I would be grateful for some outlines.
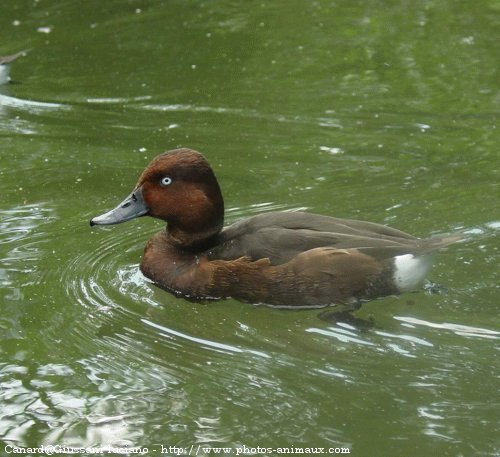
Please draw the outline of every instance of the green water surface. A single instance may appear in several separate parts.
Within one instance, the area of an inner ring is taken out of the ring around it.
[[[354,456],[498,456],[500,452],[500,335],[499,298],[500,162],[498,124],[500,101],[499,0],[228,1],[104,1],[4,0],[0,2],[0,56],[30,49],[12,68],[12,82],[0,88],[0,453],[44,445],[129,447],[147,447],[150,455],[176,455],[171,445],[206,456],[210,448],[227,447],[232,454],[262,447],[256,455],[278,455],[278,448],[348,448]],[[116,227],[89,228],[88,219],[113,207],[132,190],[140,171],[157,153],[180,146],[201,150],[212,164],[225,195],[227,223],[264,211],[297,209],[388,224],[421,237],[460,232],[466,239],[439,253],[429,279],[440,287],[366,303],[357,316],[376,322],[370,330],[318,319],[318,310],[292,312],[228,301],[209,304],[191,304],[157,289],[140,274],[138,266],[146,240],[163,225],[146,217]]]

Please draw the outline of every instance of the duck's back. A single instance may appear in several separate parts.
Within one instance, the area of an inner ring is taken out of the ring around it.
[[[245,256],[253,260],[268,258],[274,266],[284,263],[301,253],[319,247],[331,247],[339,249],[356,249],[379,260],[406,254],[421,255],[457,240],[444,238],[420,239],[399,230],[375,223],[347,219],[343,219],[303,212],[270,212],[244,219],[224,228],[217,241],[217,246],[209,250],[209,258],[225,260],[230,260]]]

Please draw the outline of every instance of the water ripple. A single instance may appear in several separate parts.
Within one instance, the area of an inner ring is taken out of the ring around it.
[[[32,113],[40,113],[46,110],[70,110],[72,106],[58,103],[44,102],[37,101],[21,99],[14,97],[2,94],[0,94],[0,108],[6,106],[12,108],[17,108],[22,109],[28,111]]]
[[[132,294],[134,298],[141,300],[145,298],[151,305],[151,301],[147,299],[151,292],[145,279],[139,271],[137,263],[128,266],[125,260],[121,254],[129,252],[135,253],[140,256],[144,242],[137,239],[137,234],[135,230],[116,230],[111,232],[106,230],[101,233],[92,233],[96,239],[91,249],[82,251],[72,258],[63,274],[64,283],[68,296],[72,297],[80,304],[85,307],[94,307],[104,310],[117,307],[116,296]]]
[[[162,335],[169,337],[173,336],[193,342],[199,345],[203,348],[208,348],[230,354],[235,353],[242,353],[246,352],[260,357],[271,358],[268,354],[258,351],[246,349],[218,342],[212,341],[202,338],[194,337],[154,323],[143,318],[143,322],[147,325],[159,330]]]
[[[394,319],[415,326],[424,326],[430,328],[442,329],[451,331],[457,335],[469,337],[473,337],[489,339],[500,339],[500,331],[493,330],[460,324],[448,323],[437,323],[411,317],[394,316]]]

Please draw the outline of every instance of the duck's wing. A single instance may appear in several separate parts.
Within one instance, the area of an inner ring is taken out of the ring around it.
[[[217,247],[210,250],[209,257],[224,260],[230,260],[244,256],[255,260],[267,257],[274,265],[286,262],[303,252],[320,247],[331,247],[339,249],[356,249],[379,260],[406,254],[424,254],[456,241],[458,237],[420,239],[399,230],[375,223],[337,218],[302,212],[271,212],[245,219],[225,228],[221,234]]]

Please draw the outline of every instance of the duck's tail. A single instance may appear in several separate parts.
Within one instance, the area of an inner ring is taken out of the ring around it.
[[[457,235],[453,235],[442,237],[435,237],[422,240],[419,251],[418,255],[426,255],[443,248],[460,240],[464,238],[462,235],[458,234]]]
[[[393,259],[393,278],[396,286],[400,292],[407,292],[415,289],[425,278],[433,263],[433,253],[438,250],[458,241],[463,238],[461,235],[450,235],[452,236],[438,237],[420,240],[418,247],[413,253],[395,256]]]

